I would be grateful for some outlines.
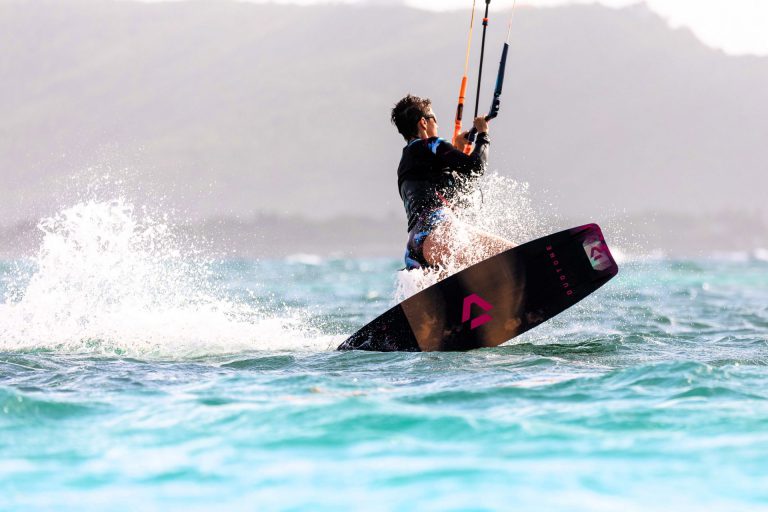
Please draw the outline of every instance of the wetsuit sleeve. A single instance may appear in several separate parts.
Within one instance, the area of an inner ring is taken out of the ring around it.
[[[444,164],[460,174],[479,176],[483,174],[486,168],[487,164],[488,149],[490,141],[487,133],[478,133],[473,151],[468,155],[457,149],[450,143],[441,139],[439,144],[435,149],[435,154],[440,160]]]

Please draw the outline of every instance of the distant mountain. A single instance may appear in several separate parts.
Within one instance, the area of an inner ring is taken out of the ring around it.
[[[283,6],[228,2],[120,2],[69,0],[8,1],[0,4],[0,224],[11,225],[50,213],[80,195],[96,175],[102,195],[110,186],[104,174],[121,176],[123,189],[141,201],[161,200],[188,213],[194,223],[211,217],[273,215],[326,219],[341,215],[382,219],[403,217],[394,179],[402,141],[388,122],[389,109],[406,91],[432,97],[444,136],[449,136],[463,61],[468,13],[429,13],[398,6]],[[589,5],[541,9],[520,8],[515,16],[501,116],[492,125],[492,169],[529,183],[546,216],[551,203],[561,216],[594,219],[656,211],[692,217],[730,211],[768,219],[765,192],[768,188],[768,57],[731,57],[701,44],[688,30],[674,29],[642,5],[618,10]],[[499,12],[490,22],[481,110],[487,110],[507,15]],[[475,42],[471,65],[476,66],[479,44]]]

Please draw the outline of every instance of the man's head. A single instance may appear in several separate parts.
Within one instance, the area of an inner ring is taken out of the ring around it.
[[[399,133],[404,137],[406,141],[425,135],[429,137],[437,136],[437,121],[432,111],[431,100],[420,98],[409,94],[399,101],[392,110],[391,117],[391,121],[397,128]]]

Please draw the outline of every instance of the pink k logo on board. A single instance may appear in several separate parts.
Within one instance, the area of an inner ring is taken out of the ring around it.
[[[477,305],[484,311],[490,311],[494,307],[492,305],[476,294],[472,294],[464,298],[462,313],[462,323],[467,322],[471,316],[471,305]],[[471,326],[471,331],[493,319],[490,315],[484,313],[479,316],[472,319]]]

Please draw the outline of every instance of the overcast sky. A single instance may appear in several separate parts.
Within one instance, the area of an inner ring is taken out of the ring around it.
[[[703,42],[732,54],[755,54],[768,55],[768,36],[766,32],[768,25],[768,0],[645,0],[649,6],[668,20],[672,26],[688,26]],[[471,8],[472,0],[245,0],[245,1],[304,4],[329,3],[352,3],[403,4],[424,9],[441,10]],[[620,7],[636,3],[639,0],[518,0],[519,5],[545,6],[560,5],[570,3],[599,3],[614,7]],[[492,0],[491,5],[492,10],[509,8],[513,4],[513,0]],[[485,5],[483,0],[477,0],[478,9]]]

